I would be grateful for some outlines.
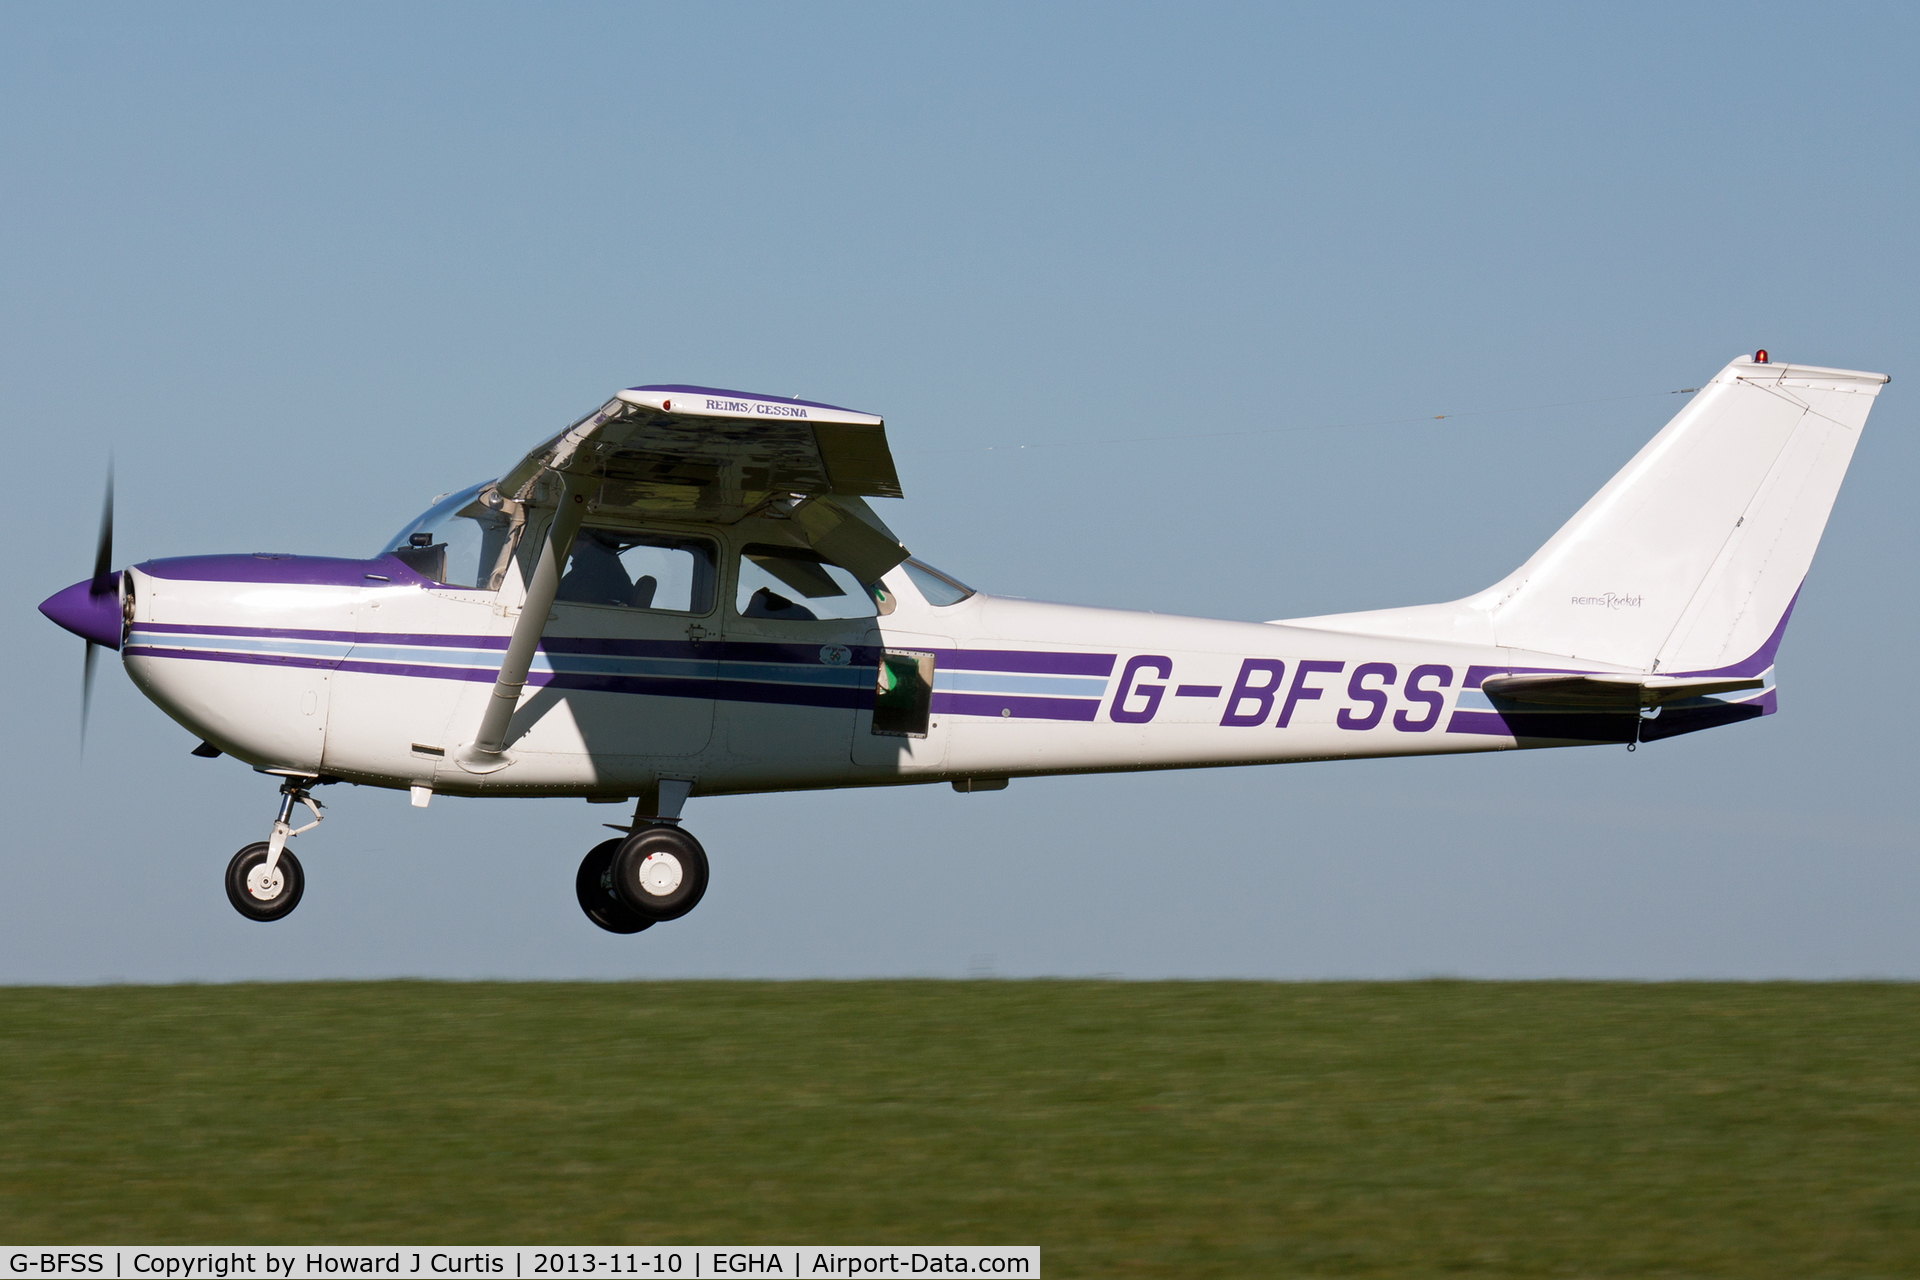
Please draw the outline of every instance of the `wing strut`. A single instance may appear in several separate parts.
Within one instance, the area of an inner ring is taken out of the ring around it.
[[[468,772],[489,773],[510,763],[504,753],[508,724],[521,696],[535,652],[555,600],[562,572],[586,512],[586,495],[569,481],[561,492],[558,509],[546,533],[521,610],[475,737],[457,760]]]

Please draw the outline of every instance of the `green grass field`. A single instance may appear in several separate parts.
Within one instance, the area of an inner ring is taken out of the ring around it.
[[[1018,1243],[1043,1245],[1048,1276],[1912,1276],[1920,1273],[1920,987],[1901,985],[1342,984],[987,982],[552,984],[314,984],[0,990],[0,1237],[12,1242],[283,1243]]]

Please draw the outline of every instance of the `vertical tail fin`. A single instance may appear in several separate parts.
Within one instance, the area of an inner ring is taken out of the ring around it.
[[[1667,674],[1768,666],[1875,397],[1888,378],[1881,374],[1758,362],[1742,357],[1727,366],[1525,564],[1492,588],[1451,604],[1307,620],[1305,625],[1360,632],[1475,641]]]

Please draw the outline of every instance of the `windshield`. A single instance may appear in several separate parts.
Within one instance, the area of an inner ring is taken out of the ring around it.
[[[505,513],[488,509],[478,501],[479,496],[493,481],[486,481],[442,498],[388,541],[381,553],[392,554],[435,583],[484,590],[497,590],[510,555],[516,525]]]

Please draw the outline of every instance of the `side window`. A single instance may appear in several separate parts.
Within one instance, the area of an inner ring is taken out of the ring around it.
[[[749,544],[741,550],[734,607],[741,617],[803,621],[875,617],[879,611],[875,596],[850,572],[807,549],[768,544]]]
[[[576,537],[556,598],[561,601],[704,615],[713,609],[716,556],[713,544],[703,539],[607,528],[583,527]]]
[[[903,566],[909,578],[929,604],[936,607],[945,607],[961,602],[975,594],[974,590],[947,574],[919,560],[911,558],[904,562]]]

